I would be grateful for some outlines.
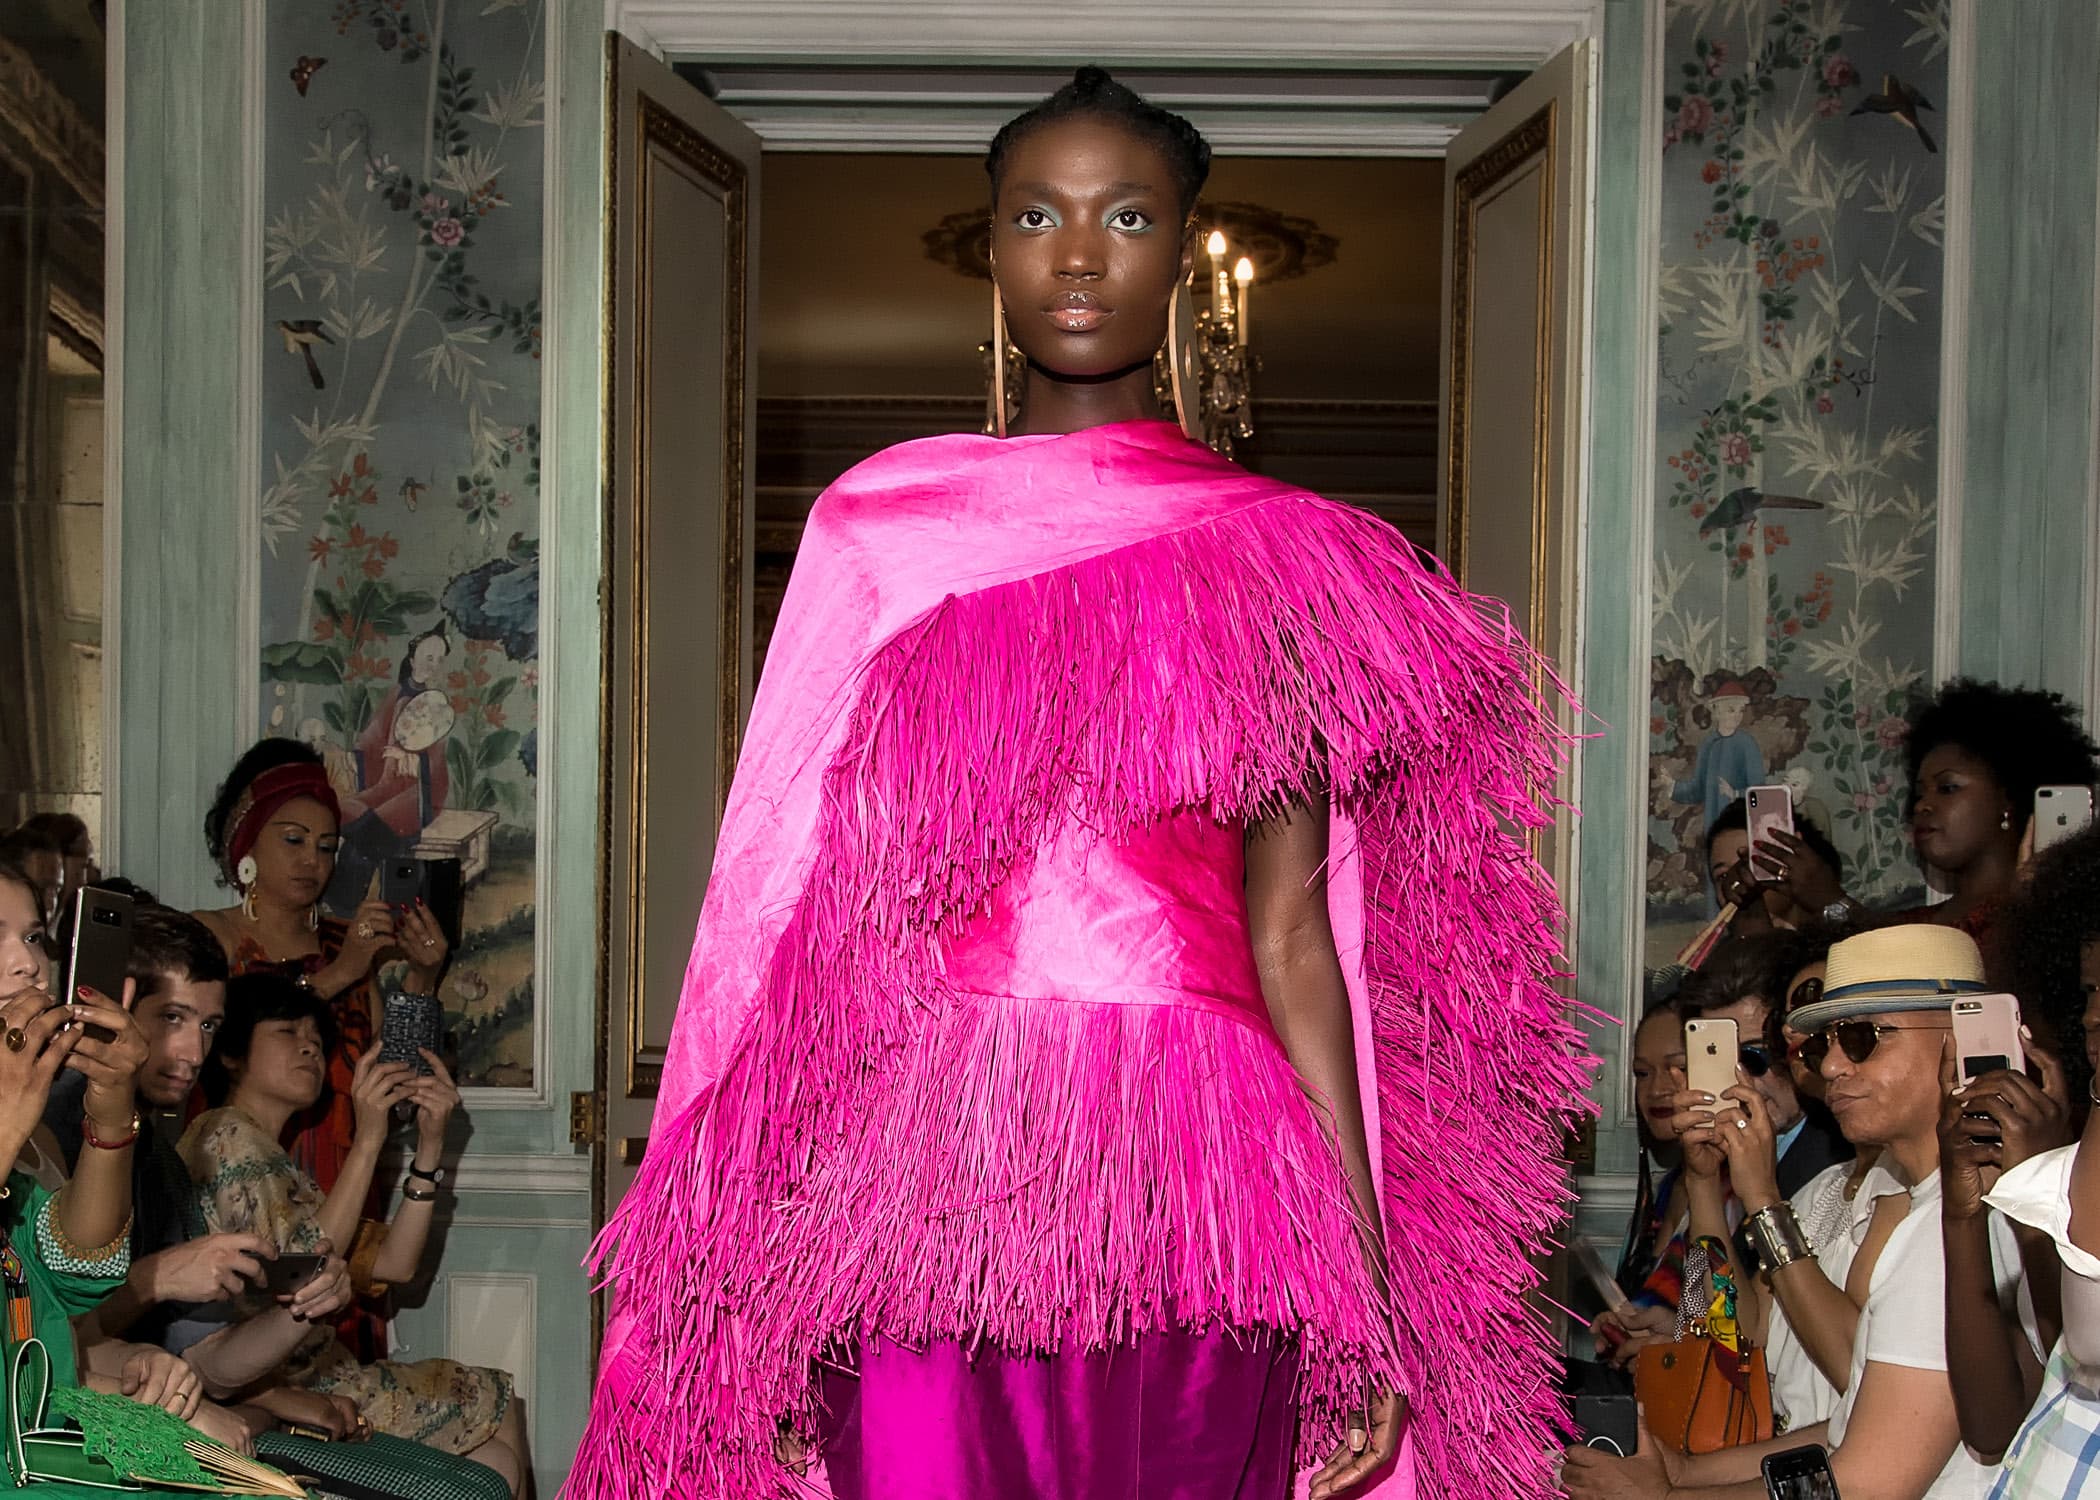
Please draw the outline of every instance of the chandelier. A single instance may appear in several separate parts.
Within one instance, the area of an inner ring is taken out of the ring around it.
[[[1210,265],[1209,305],[1195,310],[1192,357],[1186,375],[1193,378],[1194,391],[1183,390],[1184,401],[1193,393],[1197,407],[1188,424],[1206,445],[1227,458],[1234,456],[1236,442],[1253,437],[1251,379],[1260,362],[1249,347],[1251,289],[1256,275],[1253,259],[1244,255],[1233,258],[1231,245],[1222,230],[1212,229],[1204,246]],[[1171,349],[1162,349],[1154,364],[1154,392],[1163,410],[1175,410]]]

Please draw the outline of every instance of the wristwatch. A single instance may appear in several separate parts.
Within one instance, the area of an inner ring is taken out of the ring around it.
[[[417,1168],[411,1163],[407,1168],[407,1173],[410,1178],[427,1182],[434,1186],[441,1185],[447,1175],[442,1167],[427,1171]]]
[[[1854,911],[1854,905],[1849,898],[1842,898],[1824,906],[1818,914],[1825,923],[1835,925],[1842,924],[1850,920]]]

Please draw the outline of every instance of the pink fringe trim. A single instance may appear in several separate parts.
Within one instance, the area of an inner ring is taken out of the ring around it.
[[[1559,1156],[1564,1130],[1582,1110],[1588,1067],[1553,982],[1557,904],[1513,826],[1537,827],[1562,736],[1536,697],[1538,663],[1500,613],[1424,574],[1406,542],[1362,512],[1294,495],[940,606],[882,648],[866,669],[846,745],[825,773],[819,857],[728,1070],[658,1137],[598,1252],[631,1327],[609,1364],[569,1486],[577,1498],[795,1494],[772,1452],[777,1422],[812,1430],[810,1364],[876,1325],[895,1337],[993,1339],[1011,1348],[1099,1347],[1172,1322],[1278,1327],[1303,1341],[1301,1456],[1324,1455],[1368,1383],[1395,1379],[1414,1401],[1412,1434],[1424,1493],[1466,1500],[1551,1492],[1554,1356],[1526,1294],[1569,1196]],[[1071,817],[1113,831],[1195,804],[1222,818],[1256,818],[1312,787],[1318,772],[1359,831],[1392,1306],[1381,1309],[1356,1254],[1338,1167],[1271,1040],[1205,1011],[1024,1002],[945,993],[937,969],[938,938]]]

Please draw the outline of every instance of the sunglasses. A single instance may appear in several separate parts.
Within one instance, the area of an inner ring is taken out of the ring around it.
[[[1764,1044],[1753,1043],[1740,1045],[1738,1054],[1740,1067],[1747,1076],[1754,1078],[1763,1077],[1771,1071],[1772,1063],[1769,1050]]]
[[[1911,1025],[1863,1020],[1835,1022],[1805,1039],[1799,1049],[1799,1056],[1808,1067],[1820,1071],[1833,1039],[1853,1064],[1864,1064],[1873,1054],[1884,1035],[1905,1030],[1948,1030],[1952,1022],[1943,1020]]]

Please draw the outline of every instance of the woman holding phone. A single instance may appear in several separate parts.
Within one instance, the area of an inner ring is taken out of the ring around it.
[[[354,1143],[355,1119],[349,1099],[355,1063],[373,1043],[383,1017],[378,985],[383,964],[406,960],[401,993],[434,997],[449,950],[441,925],[425,906],[395,908],[378,899],[365,900],[348,923],[323,914],[320,903],[333,875],[340,843],[341,808],[319,752],[299,741],[266,737],[243,755],[221,786],[204,823],[208,846],[223,883],[237,891],[240,900],[228,907],[195,913],[219,938],[234,974],[270,968],[287,974],[328,1005],[335,1042],[328,1061],[330,1090],[300,1121],[292,1156],[325,1189],[333,1187]]]
[[[282,974],[263,971],[236,976],[228,985],[226,1015],[204,1074],[205,1093],[215,1107],[193,1121],[181,1144],[182,1156],[204,1192],[206,1228],[213,1233],[254,1233],[270,1241],[281,1255],[307,1254],[355,1241],[395,1104],[414,1107],[416,1148],[372,1275],[383,1283],[412,1281],[420,1274],[439,1188],[445,1127],[460,1098],[441,1060],[426,1050],[427,1075],[367,1052],[355,1066],[350,1095],[356,1126],[352,1147],[334,1188],[325,1191],[278,1144],[287,1123],[319,1097],[333,1039],[331,1011],[318,998]],[[502,1474],[515,1495],[529,1469],[519,1406],[508,1373],[441,1360],[360,1363],[328,1327],[315,1326],[288,1353],[268,1349],[252,1368],[231,1367],[223,1354],[214,1362],[213,1384],[234,1390],[276,1371],[272,1382],[347,1397],[372,1428],[475,1459]],[[274,1305],[266,1291],[236,1300],[235,1313],[252,1317]]]

